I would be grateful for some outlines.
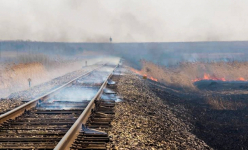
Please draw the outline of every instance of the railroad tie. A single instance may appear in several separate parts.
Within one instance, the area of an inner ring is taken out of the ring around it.
[[[115,101],[111,100],[100,100],[96,102],[97,104],[96,110],[91,115],[89,119],[86,124],[87,125],[82,125],[82,129],[81,131],[74,142],[70,148],[72,150],[99,150],[114,149],[114,146],[110,146],[109,142],[111,142],[111,140],[109,136],[108,135],[108,131],[110,131],[111,127],[111,122],[114,117],[114,109]]]

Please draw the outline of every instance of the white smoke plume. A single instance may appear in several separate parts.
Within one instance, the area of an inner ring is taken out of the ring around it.
[[[50,1],[38,0],[0,0],[0,40],[16,40],[49,41],[72,42],[108,42],[111,35],[114,42],[155,42],[196,41],[221,41],[248,40],[247,33],[248,35],[248,8],[247,10],[248,1],[234,0],[217,1],[215,0],[192,0],[188,1],[176,0],[163,0],[149,1],[137,0],[133,1],[129,0],[72,0],[54,0]]]

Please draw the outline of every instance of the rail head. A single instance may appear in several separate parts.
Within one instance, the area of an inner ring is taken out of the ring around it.
[[[70,84],[74,81],[84,76],[86,76],[92,72],[100,68],[105,65],[107,64],[102,64],[102,65],[79,76],[73,79],[59,87],[45,94],[43,94],[43,95],[28,102],[20,106],[1,115],[0,116],[0,123],[2,123],[7,120],[10,119],[14,118],[14,117],[18,116],[26,110],[31,108],[32,107],[36,106],[36,104],[38,101],[38,100],[43,98],[61,89]]]
[[[82,124],[85,124],[89,117],[91,113],[92,109],[94,109],[95,105],[95,100],[97,100],[101,95],[108,82],[108,80],[113,74],[118,65],[113,69],[113,70],[108,76],[107,78],[100,88],[97,93],[92,99],[85,109],[76,121],[71,127],[68,131],[63,137],[54,149],[55,150],[62,150],[69,149],[71,144],[73,143],[76,137],[76,133],[80,131]]]

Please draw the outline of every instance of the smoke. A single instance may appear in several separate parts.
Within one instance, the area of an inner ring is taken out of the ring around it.
[[[67,88],[63,90],[63,91],[58,94],[57,93],[54,97],[54,100],[67,101],[77,101],[75,102],[79,101],[90,100],[94,97],[98,90],[98,88],[89,88],[75,87],[76,86],[68,88]]]
[[[51,1],[33,0],[12,1],[0,0],[0,40],[22,40],[45,41],[76,42],[108,42],[111,35],[114,42],[159,42],[192,41],[222,41],[247,40],[248,28],[248,9],[246,8],[248,1],[234,0],[225,0],[225,2],[213,0],[200,0],[182,1],[178,0],[172,1],[166,0],[160,1],[148,1],[138,0],[134,1],[128,0],[118,0],[120,1],[110,0],[103,1],[97,0],[55,0]]]
[[[42,92],[47,89],[42,86],[50,87],[59,85],[67,82],[83,73],[91,70],[91,68],[83,68],[84,72],[80,69],[85,66],[85,60],[88,66],[98,63],[102,63],[106,62],[106,59],[115,64],[119,61],[119,58],[103,57],[94,56],[94,58],[84,58],[79,61],[68,60],[57,62],[49,58],[49,63],[38,62],[32,61],[33,57],[27,57],[29,58],[22,57],[22,59],[16,58],[20,64],[12,64],[6,65],[0,62],[0,98],[8,97],[9,94],[22,91],[26,94],[28,91],[23,91],[29,88],[28,78],[32,78],[31,87],[33,87],[29,91],[33,97],[37,96],[37,90]],[[113,70],[108,70],[106,66],[106,70],[102,69],[104,75],[100,76],[100,73],[96,73],[95,78],[99,78],[95,82],[102,83],[106,77]],[[68,73],[72,73],[68,77],[58,78]],[[93,79],[87,79],[85,83],[93,83]],[[73,71],[77,71],[72,74]],[[14,96],[9,96],[12,97]]]

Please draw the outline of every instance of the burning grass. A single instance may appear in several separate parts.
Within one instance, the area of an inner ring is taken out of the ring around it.
[[[221,77],[219,78],[214,75],[210,75],[206,73],[204,73],[203,78],[197,78],[191,81],[195,82],[203,80],[207,80],[222,81],[248,81],[242,77],[240,77],[236,79],[228,80],[224,77]]]
[[[248,87],[248,82],[246,81],[248,78],[248,62],[216,62],[204,63],[200,62],[190,63],[182,63],[176,67],[166,67],[158,66],[150,62],[142,61],[143,65],[141,71],[142,73],[155,78],[160,82],[165,83],[164,87],[154,83],[149,84],[151,90],[155,92],[157,96],[163,100],[165,104],[168,104],[170,109],[181,119],[193,125],[191,132],[215,149],[247,149],[247,137],[248,133],[247,126],[248,103],[247,99],[248,95],[247,91]],[[178,90],[172,87],[188,87],[191,91]]]
[[[156,81],[172,86],[176,87],[180,87],[184,89],[195,90],[197,89],[194,84],[195,82],[203,80],[226,81],[247,81],[248,77],[248,62],[208,62],[210,63],[202,62],[193,62],[191,63],[187,62],[181,63],[176,67],[171,67],[159,66],[151,62],[148,62],[144,60],[142,60],[142,68],[140,71],[133,69],[131,69],[132,71],[141,75],[146,76],[150,79]]]
[[[137,70],[133,68],[131,68],[131,71],[142,76],[144,77],[142,78],[148,78],[149,79],[157,82],[159,80],[151,76],[149,76],[146,74],[142,73],[142,71]]]

